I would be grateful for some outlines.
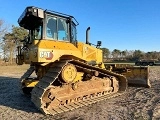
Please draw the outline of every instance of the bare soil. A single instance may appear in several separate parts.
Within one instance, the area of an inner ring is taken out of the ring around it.
[[[23,95],[19,87],[19,83],[20,83],[19,79],[21,76],[29,66],[25,65],[21,66],[0,66],[0,120],[28,120],[32,119],[37,120],[160,120],[160,66],[152,67],[150,68],[149,75],[150,81],[151,79],[152,88],[134,87],[129,87],[128,91],[123,95],[118,97],[103,101],[87,106],[71,111],[54,116],[44,115],[38,110],[30,100],[30,98]]]

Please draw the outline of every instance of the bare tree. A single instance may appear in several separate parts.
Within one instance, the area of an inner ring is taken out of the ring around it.
[[[118,59],[121,55],[121,51],[117,49],[115,49],[112,51],[112,55],[115,60],[119,60]]]
[[[5,54],[5,56],[9,55],[8,60],[9,58],[9,63],[12,64],[13,62],[14,54],[16,50],[16,46],[19,42],[25,38],[25,36],[29,35],[28,34],[27,30],[23,29],[25,28],[12,26],[12,28],[11,32],[5,34],[3,38],[4,43],[3,50]]]
[[[5,24],[4,20],[0,19],[0,51],[1,59],[4,58],[5,54],[4,56],[4,51],[2,51],[3,47],[4,47],[4,43],[2,37],[3,39],[3,37],[7,32],[9,27]],[[3,56],[3,57],[2,58],[2,56]]]
[[[4,36],[8,29],[7,25],[5,25],[5,23],[1,18],[0,20],[0,40],[2,40],[3,35]],[[1,42],[2,42],[3,41],[1,41]]]
[[[101,49],[103,52],[103,58],[109,58],[109,56],[110,52],[108,48],[101,48]]]

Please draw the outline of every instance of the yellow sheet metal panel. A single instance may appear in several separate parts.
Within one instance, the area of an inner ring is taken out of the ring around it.
[[[98,49],[94,46],[89,45],[84,43],[79,42],[78,45],[78,49],[82,52],[83,58],[87,61],[96,61],[96,63],[99,63],[103,61],[103,60],[102,56],[103,58],[102,51],[103,50]]]
[[[29,46],[29,48],[30,50],[25,53],[25,62],[28,63],[31,61],[34,62],[53,62],[60,59],[77,59],[87,61],[95,61],[97,64],[102,63],[102,50],[98,49],[94,46],[89,45],[84,43],[78,42],[76,47],[74,44],[73,44],[67,41],[48,40],[47,40],[34,40],[33,44]]]
[[[68,42],[61,41],[51,40],[42,40],[38,41],[40,42],[36,41],[34,43],[36,47],[37,45],[38,49],[37,61],[34,62],[54,62],[54,61],[59,59],[63,56],[74,56],[80,59],[84,59],[80,50],[75,46],[72,43]]]
[[[25,87],[35,87],[35,85],[40,81],[36,80],[28,81],[30,80],[24,80],[23,82],[25,85]]]

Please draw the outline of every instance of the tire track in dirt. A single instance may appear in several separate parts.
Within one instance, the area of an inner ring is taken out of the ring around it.
[[[157,113],[157,110],[160,114],[160,110],[156,109],[157,105],[160,101],[160,96],[159,98],[160,94],[159,95],[160,91],[159,87],[160,83],[160,80],[152,80],[152,88],[148,89],[149,88],[129,88],[129,95],[130,93],[129,97],[129,101],[128,105],[130,113],[131,115],[132,113],[132,117],[137,120],[137,119],[150,120],[154,119],[154,115],[156,119],[160,119],[160,118]]]
[[[160,97],[159,99],[160,93],[160,87],[159,89],[160,84],[160,80],[156,80],[152,81],[152,88],[148,90],[152,93],[153,93],[153,96],[151,100],[147,102],[142,111],[143,111],[144,120],[145,119],[149,120],[160,119]]]
[[[142,115],[145,120],[152,120],[153,114],[153,112],[157,104],[157,102],[159,102],[160,101],[158,96],[154,96],[151,100],[148,101],[142,110]]]

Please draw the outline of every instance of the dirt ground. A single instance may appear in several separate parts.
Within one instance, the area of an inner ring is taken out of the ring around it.
[[[43,115],[34,105],[30,100],[30,98],[25,96],[20,92],[19,85],[19,79],[24,72],[24,71],[29,67],[25,65],[23,66],[1,66],[0,69],[0,120],[160,120],[160,68],[159,66],[150,68],[149,77],[151,81],[152,87],[151,89],[140,87],[130,87],[127,92],[123,95],[122,96],[103,101],[87,106],[71,111],[54,116]]]

